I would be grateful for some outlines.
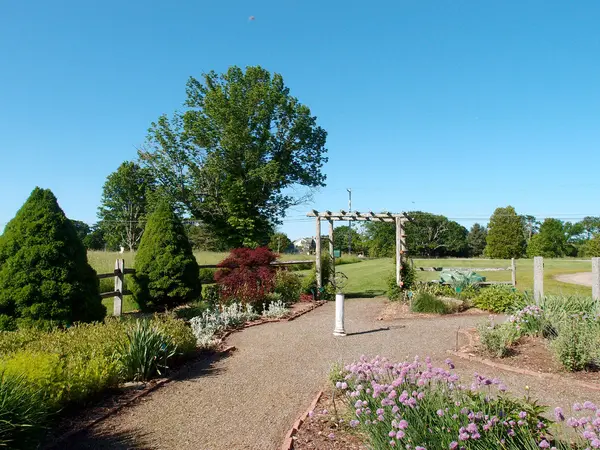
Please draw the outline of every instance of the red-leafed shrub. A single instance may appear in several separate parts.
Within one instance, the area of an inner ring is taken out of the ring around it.
[[[222,300],[227,301],[235,300],[243,303],[262,304],[269,293],[274,290],[275,267],[270,264],[276,260],[278,255],[271,252],[266,246],[254,249],[248,248],[240,248],[232,250],[229,256],[218,265],[219,269],[215,274],[215,281],[219,284]]]

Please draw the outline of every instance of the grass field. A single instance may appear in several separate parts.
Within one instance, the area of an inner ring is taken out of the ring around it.
[[[377,259],[365,261],[357,264],[340,266],[336,270],[343,272],[349,279],[346,289],[347,294],[353,296],[369,296],[381,294],[385,291],[387,278],[394,273],[395,267],[392,259]],[[544,293],[549,294],[560,294],[571,295],[576,294],[591,295],[591,288],[560,282],[554,279],[555,275],[591,271],[591,262],[587,261],[582,262],[570,259],[544,259]],[[451,259],[438,259],[434,260],[420,259],[414,259],[415,268],[422,267],[454,267],[473,268],[476,272],[478,267],[502,267],[506,268],[510,266],[510,260],[493,260],[471,259],[467,260]],[[533,259],[522,259],[517,261],[517,286],[520,290],[533,292]],[[511,281],[510,270],[501,272],[480,272],[489,281]],[[418,279],[423,281],[439,279],[439,272],[418,272]]]
[[[385,294],[387,278],[394,273],[395,267],[392,259],[388,258],[361,261],[359,263],[339,265],[336,269],[344,274],[349,278],[345,290],[348,296],[357,297],[371,297]],[[555,275],[591,271],[591,262],[568,259],[546,259],[544,274],[544,293],[549,294],[560,294],[571,295],[576,294],[591,295],[591,288],[560,282],[554,279]],[[478,267],[510,267],[510,261],[506,260],[460,259],[414,259],[415,267],[456,267],[473,268],[476,272]],[[135,267],[135,253],[120,254],[116,252],[106,252],[96,251],[88,253],[88,259],[90,263],[98,273],[104,273],[111,272],[114,268],[114,263],[117,258],[125,259],[125,267]],[[522,259],[517,261],[517,286],[520,290],[532,292],[533,288],[533,259]],[[200,252],[194,252],[199,264],[215,264],[224,259],[228,253]],[[489,281],[510,281],[510,271],[502,272],[480,272]],[[422,272],[418,271],[419,280],[434,280],[439,278],[439,272]],[[124,311],[128,311],[138,308],[129,295],[124,298]],[[109,291],[113,289],[113,279],[103,279],[101,283],[101,291]],[[313,259],[307,255],[282,255],[281,260],[290,260]],[[112,298],[104,300],[110,314],[112,311]]]

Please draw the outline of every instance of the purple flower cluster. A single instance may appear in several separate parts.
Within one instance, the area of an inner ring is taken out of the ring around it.
[[[587,401],[582,404],[576,402],[572,408],[574,411],[586,414],[578,418],[571,417],[565,421],[566,425],[573,428],[578,431],[580,435],[587,443],[592,448],[600,448],[600,407],[589,401]],[[555,416],[558,421],[564,421],[565,417],[561,408],[555,408]]]
[[[451,449],[470,448],[469,443],[478,441],[477,448],[484,448],[488,444],[503,442],[506,449],[517,449],[522,441],[531,442],[535,447],[546,448],[552,440],[547,434],[547,425],[544,419],[521,409],[506,410],[505,404],[495,399],[507,389],[498,378],[491,379],[476,373],[470,388],[460,384],[459,376],[450,371],[454,366],[451,360],[445,360],[449,369],[434,367],[428,357],[423,364],[417,356],[412,362],[393,363],[379,356],[370,360],[363,356],[358,362],[346,366],[345,382],[337,382],[336,387],[344,391],[349,404],[353,408],[355,417],[349,424],[353,427],[361,427],[374,442],[400,448],[447,448]]]

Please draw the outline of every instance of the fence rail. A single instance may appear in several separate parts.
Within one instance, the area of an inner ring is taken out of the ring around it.
[[[124,276],[128,274],[134,274],[137,272],[132,268],[125,268],[125,259],[117,259],[115,262],[115,268],[113,272],[107,273],[97,274],[97,278],[100,279],[114,278],[114,290],[106,292],[100,293],[100,297],[104,299],[113,297],[113,316],[120,316],[122,313],[123,295],[131,295],[131,291],[125,290]],[[281,267],[303,264],[308,264],[312,265],[316,262],[312,260],[298,260],[294,261],[276,261],[271,263],[272,266]],[[199,265],[199,269],[210,268],[218,268],[216,264],[210,265]]]

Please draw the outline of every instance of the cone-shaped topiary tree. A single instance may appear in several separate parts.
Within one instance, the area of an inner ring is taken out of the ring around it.
[[[25,326],[67,325],[77,321],[88,322],[102,320],[107,312],[99,295],[99,285],[96,273],[88,263],[86,251],[72,222],[67,218],[50,190],[35,188],[28,199],[7,226],[0,240],[0,329],[12,329]]]
[[[182,223],[167,202],[161,202],[149,217],[136,255],[135,266],[136,272],[133,278],[131,289],[138,304],[144,310],[153,310],[167,308],[191,301],[201,299],[201,285],[199,275],[199,268]]]

